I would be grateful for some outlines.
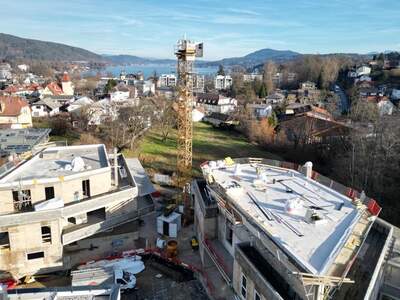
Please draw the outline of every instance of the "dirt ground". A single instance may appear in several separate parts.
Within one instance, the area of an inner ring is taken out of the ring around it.
[[[208,300],[209,299],[199,280],[196,279],[193,275],[171,268],[151,259],[149,259],[144,262],[146,267],[144,271],[136,275],[137,279],[137,290],[129,293],[124,293],[121,299],[126,300],[130,299],[137,300],[168,300],[172,299],[183,300],[203,300],[201,299]]]

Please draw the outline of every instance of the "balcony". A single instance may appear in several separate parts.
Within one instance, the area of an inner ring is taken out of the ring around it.
[[[222,277],[226,282],[229,286],[231,284],[233,276],[233,265],[234,259],[224,247],[220,241],[216,239],[211,240],[205,239],[203,243],[204,248],[208,254],[210,258],[220,273]]]
[[[241,267],[243,272],[263,291],[264,296],[268,299],[296,299],[296,294],[287,282],[263,256],[258,250],[249,243],[242,243],[236,245],[235,252],[235,259]]]
[[[42,211],[38,211],[4,215],[0,216],[0,227],[14,226],[27,224],[60,218],[66,218],[102,207],[118,199],[122,201],[136,198],[137,192],[137,187],[131,187],[127,186],[116,190],[83,199],[77,202],[70,203],[61,208]]]
[[[16,212],[12,214],[0,215],[0,227],[15,226],[56,219],[59,218],[66,218],[89,211],[91,211],[103,207],[109,203],[114,202],[118,199],[122,202],[123,201],[132,200],[138,196],[138,188],[129,169],[123,156],[124,155],[118,155],[119,172],[118,177],[118,186],[114,189],[102,194],[84,198],[74,202],[65,204],[64,207],[55,209],[39,211],[29,211],[28,206],[26,210]]]
[[[148,200],[143,198],[138,200],[138,210],[133,211],[128,213],[124,213],[117,216],[106,218],[100,214],[96,214],[88,215],[88,222],[83,224],[77,225],[73,227],[63,230],[62,239],[62,244],[66,245],[93,235],[97,233],[102,232],[135,220],[149,213],[154,210],[154,203],[144,202]]]

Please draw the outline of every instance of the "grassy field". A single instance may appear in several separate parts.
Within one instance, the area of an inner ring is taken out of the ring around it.
[[[199,175],[199,167],[202,162],[209,160],[213,160],[222,159],[229,156],[233,158],[242,157],[253,157],[272,158],[279,159],[279,157],[264,150],[260,146],[249,143],[244,136],[239,133],[231,131],[218,129],[214,128],[210,125],[202,123],[194,123],[193,134],[193,157],[194,175]],[[176,167],[176,131],[171,132],[171,134],[164,143],[160,134],[155,129],[151,129],[142,140],[136,151],[132,152],[126,152],[125,155],[130,156],[138,156],[144,165],[148,170],[159,171],[175,171]]]

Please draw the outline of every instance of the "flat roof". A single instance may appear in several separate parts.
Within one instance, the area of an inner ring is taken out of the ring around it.
[[[49,147],[38,153],[30,159],[16,168],[11,172],[0,180],[0,184],[5,183],[11,183],[16,181],[46,179],[77,174],[90,171],[97,170],[102,168],[109,167],[109,163],[105,147],[101,144],[97,145],[83,145],[75,146],[53,147]],[[71,170],[71,165],[72,161],[80,156],[84,163],[83,167],[76,170],[77,171]]]
[[[31,150],[34,146],[43,142],[47,141],[49,133],[51,132],[51,129],[43,128],[29,128],[25,129],[0,129],[0,155],[7,155],[14,152],[20,154]]]
[[[351,199],[311,179],[296,171],[263,164],[237,163],[232,166],[225,166],[222,162],[214,164],[210,163],[203,168],[204,174],[211,173],[216,183],[223,188],[229,199],[240,212],[248,214],[261,230],[265,232],[291,257],[300,265],[313,274],[325,274],[344,245],[354,226],[361,217],[360,211],[352,204]]]
[[[152,193],[156,191],[147,174],[140,162],[139,159],[135,158],[125,158],[126,162],[131,173],[138,187],[138,195],[140,196],[144,196]]]

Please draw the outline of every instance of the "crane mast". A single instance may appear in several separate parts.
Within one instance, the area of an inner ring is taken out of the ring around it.
[[[203,54],[203,43],[197,44],[186,39],[178,40],[175,51],[178,62],[177,63],[178,82],[177,117],[177,185],[183,189],[189,181],[191,176],[192,164],[192,141],[193,133],[192,118],[193,96],[194,62],[196,57],[201,57]]]

